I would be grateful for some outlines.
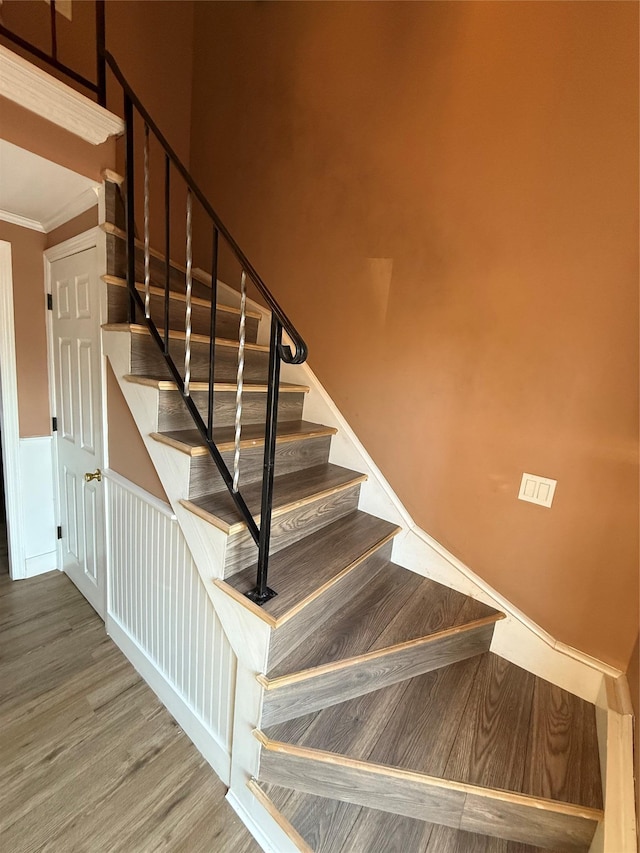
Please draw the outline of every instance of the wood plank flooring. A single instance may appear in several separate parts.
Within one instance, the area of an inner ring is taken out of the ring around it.
[[[0,849],[9,853],[149,853],[162,850],[184,853],[259,853],[260,848],[224,799],[226,788],[180,728],[109,638],[100,619],[64,575],[56,572],[28,580],[10,582],[0,529],[0,814]]]

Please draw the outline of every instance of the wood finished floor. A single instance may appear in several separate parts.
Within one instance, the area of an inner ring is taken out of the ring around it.
[[[55,572],[29,580],[10,582],[6,566],[6,549],[0,529],[0,811],[0,850],[4,853],[148,853],[159,850],[186,853],[259,853],[260,848],[224,799],[226,788],[180,728],[109,638],[100,619],[64,575]]]

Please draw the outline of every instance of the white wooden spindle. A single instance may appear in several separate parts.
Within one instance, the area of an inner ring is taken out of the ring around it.
[[[235,425],[235,436],[234,443],[235,447],[233,467],[234,471],[233,476],[233,491],[237,494],[240,474],[240,451],[241,429],[242,399],[245,340],[246,308],[246,274],[243,270],[241,278],[241,291],[238,359]]]
[[[150,218],[149,214],[150,202],[149,198],[150,194],[149,188],[150,184],[149,153],[149,128],[145,124],[144,155],[144,277],[145,299],[145,317],[150,318]]]
[[[189,390],[191,371],[190,367],[191,359],[191,355],[192,307],[191,303],[192,293],[192,194],[189,188],[187,194],[186,221],[186,298],[185,331],[184,392],[186,396],[189,396]]]

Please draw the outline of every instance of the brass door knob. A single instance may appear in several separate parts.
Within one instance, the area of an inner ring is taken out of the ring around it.
[[[90,473],[88,472],[84,474],[84,478],[86,482],[91,482],[92,480],[96,480],[101,483],[102,477],[102,472],[98,467],[94,473]]]

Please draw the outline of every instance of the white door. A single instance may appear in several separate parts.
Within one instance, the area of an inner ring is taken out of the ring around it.
[[[99,472],[103,457],[102,437],[100,327],[100,308],[97,269],[97,249],[92,248],[51,263],[52,317],[52,335],[55,381],[55,397],[59,511],[61,528],[60,565],[85,597],[104,620],[105,610],[104,483]]]

